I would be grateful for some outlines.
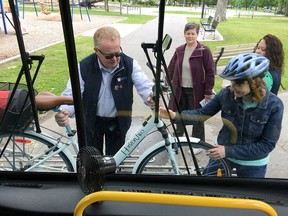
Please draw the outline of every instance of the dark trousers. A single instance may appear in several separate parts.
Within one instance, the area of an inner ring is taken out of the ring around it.
[[[231,172],[234,168],[236,171],[237,177],[264,178],[267,170],[267,165],[257,166],[250,166],[240,165],[233,162],[228,159],[226,159],[226,161]],[[222,166],[221,166],[219,161],[215,160],[209,159],[209,163],[203,172],[203,173],[204,176],[208,175],[215,175],[215,174],[219,168],[222,169]]]
[[[125,135],[122,135],[121,132],[118,120],[118,118],[112,118],[98,117],[97,115],[96,119],[95,132],[95,143],[92,145],[95,147],[104,155],[103,152],[103,145],[105,140],[105,155],[114,155],[122,146],[125,142]]]
[[[182,87],[182,93],[179,105],[180,111],[185,110],[190,110],[194,109],[194,101],[193,88],[186,88]],[[192,137],[194,137],[198,138],[203,141],[205,141],[205,129],[204,122],[201,122],[197,125],[193,125],[192,133]],[[184,132],[184,128],[182,124],[180,123],[178,124],[176,124],[176,132],[178,136],[183,136]]]

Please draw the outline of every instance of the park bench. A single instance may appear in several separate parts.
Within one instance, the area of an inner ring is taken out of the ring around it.
[[[207,26],[211,25],[213,18],[212,16],[209,16],[207,20],[202,19],[201,18],[200,23],[203,29],[204,24],[205,25],[209,25]]]
[[[213,53],[213,57],[215,68],[215,74],[217,74],[217,65],[219,60],[222,59],[229,59],[233,58],[233,57],[243,53],[253,52],[256,45],[256,43],[251,43],[247,44],[242,44],[234,45],[220,46],[216,47]]]
[[[215,38],[215,32],[219,22],[218,21],[214,19],[211,25],[203,25],[203,31],[204,29],[203,38],[204,40],[205,36],[205,32],[209,32],[214,33],[214,40]]]

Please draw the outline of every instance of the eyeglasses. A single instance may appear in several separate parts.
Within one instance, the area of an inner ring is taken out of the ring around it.
[[[122,55],[122,51],[114,53],[111,53],[107,54],[102,51],[98,48],[96,48],[96,51],[99,51],[105,58],[106,59],[111,59],[115,56],[117,58],[121,56]]]

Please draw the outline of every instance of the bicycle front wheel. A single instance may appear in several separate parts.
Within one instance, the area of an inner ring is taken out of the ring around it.
[[[6,144],[7,144],[5,151],[0,159],[0,171],[21,171],[44,172],[73,172],[74,170],[73,166],[67,154],[62,151],[58,153],[54,153],[59,149],[56,145],[40,136],[31,135],[27,133],[24,133],[20,135],[14,135],[13,134],[7,145],[8,135],[0,135],[0,152],[3,149]]]
[[[140,174],[166,175],[174,175],[175,172],[172,167],[166,148],[163,144],[151,151],[142,159],[140,158],[140,162],[136,164],[136,169],[135,173]],[[213,148],[213,146],[207,143],[203,142],[192,142],[190,143],[196,158],[201,176],[217,176],[230,177],[231,173],[230,169],[225,159],[211,160],[205,153],[207,149]],[[200,175],[196,172],[196,168],[193,161],[189,145],[187,141],[186,142],[172,143],[175,158],[177,164],[173,166],[176,167],[181,175]],[[185,165],[184,159],[180,149],[181,145],[183,152],[186,159],[187,167]]]

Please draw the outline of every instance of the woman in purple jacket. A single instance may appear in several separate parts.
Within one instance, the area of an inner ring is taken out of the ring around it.
[[[175,52],[169,64],[168,69],[169,76],[172,82],[173,90],[175,94],[171,99],[169,103],[169,108],[174,111],[178,111],[177,108],[176,101],[179,105],[180,111],[190,109],[188,110],[201,108],[200,101],[204,99],[207,103],[213,97],[213,91],[215,75],[214,76],[215,68],[211,50],[206,46],[197,41],[200,27],[198,24],[189,22],[185,25],[184,32],[184,36],[186,43],[176,48]],[[204,121],[196,125],[193,126],[192,136],[199,138],[203,141],[205,141],[205,134]],[[183,125],[178,123],[176,126],[176,132],[178,136],[183,136],[184,130]]]

